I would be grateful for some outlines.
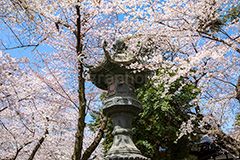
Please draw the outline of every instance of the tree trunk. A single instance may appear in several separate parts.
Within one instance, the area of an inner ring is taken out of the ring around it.
[[[237,93],[236,100],[237,98],[240,104],[240,75],[238,78],[237,86],[236,87],[236,91]]]
[[[83,140],[84,131],[85,125],[86,107],[85,88],[85,80],[82,75],[83,75],[84,71],[83,65],[79,60],[78,62],[78,70],[79,68],[78,76],[79,84],[78,91],[79,97],[78,95],[79,101],[79,111],[78,118],[77,131],[76,135],[75,140],[74,152],[72,158],[74,160],[80,160],[82,156]],[[77,55],[80,55],[82,51],[82,43],[81,38],[82,40],[81,33],[81,20],[80,7],[78,4],[76,7],[77,17],[78,15],[77,22],[77,27],[76,36],[77,42],[76,47]]]

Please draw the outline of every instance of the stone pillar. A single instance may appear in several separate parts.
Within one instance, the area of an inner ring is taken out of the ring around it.
[[[112,134],[114,135],[113,143],[104,160],[131,159],[138,160],[146,160],[147,158],[141,155],[141,152],[137,149],[132,140],[132,122],[133,118],[141,109],[142,103],[135,98],[134,89],[135,91],[134,84],[134,79],[128,75],[118,75],[118,77],[122,77],[121,81],[120,79],[110,77],[113,80],[112,83],[108,84],[109,88],[108,89],[108,95],[109,97],[104,103],[103,113],[108,116],[112,119],[114,129]]]

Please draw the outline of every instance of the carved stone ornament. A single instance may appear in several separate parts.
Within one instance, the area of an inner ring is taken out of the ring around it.
[[[113,48],[112,48],[114,51],[112,55],[111,53],[111,59],[116,62],[131,62],[129,61],[134,60],[134,57],[130,55],[127,51],[127,47],[124,41],[122,40],[116,40],[114,44],[113,43]]]

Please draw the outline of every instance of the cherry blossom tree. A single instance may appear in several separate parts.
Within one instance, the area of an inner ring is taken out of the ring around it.
[[[100,2],[94,1],[60,1],[57,3],[54,1],[27,1],[12,0],[8,1],[1,1],[1,21],[10,34],[12,39],[8,44],[3,38],[1,41],[1,49],[6,51],[22,48],[31,47],[34,60],[23,65],[29,69],[24,72],[26,76],[21,78],[15,77],[13,81],[18,83],[13,86],[6,88],[10,95],[21,94],[21,98],[15,96],[14,100],[18,102],[18,107],[17,111],[10,111],[11,107],[3,105],[0,112],[3,116],[2,122],[4,146],[1,151],[5,158],[14,159],[31,159],[35,158],[40,159],[47,159],[47,157],[52,157],[56,159],[89,159],[91,155],[98,158],[101,156],[101,152],[93,153],[100,142],[106,122],[106,118],[102,118],[102,125],[97,134],[91,133],[86,127],[85,117],[88,113],[99,107],[96,96],[99,94],[99,90],[95,88],[93,89],[90,83],[85,80],[85,69],[81,61],[77,60],[79,55],[83,55],[87,56],[89,61],[93,62],[98,58],[99,38],[102,35],[97,35],[99,29],[105,23],[111,24],[111,19],[101,16],[101,10],[99,10]],[[30,96],[25,101],[21,100],[23,95]],[[12,94],[15,87],[23,89],[26,93],[18,89]],[[41,47],[49,48],[44,51],[39,51]],[[27,118],[19,118],[24,112]],[[16,74],[23,74],[21,71],[16,69]],[[19,119],[14,120],[10,115],[14,116]],[[18,127],[20,124],[24,130],[24,132]],[[5,83],[10,83],[10,77]],[[8,54],[2,57],[9,58]],[[30,135],[25,133],[28,129]],[[5,150],[6,145],[10,148]],[[11,147],[7,142],[12,143]],[[3,62],[3,67],[7,64]],[[19,102],[24,103],[24,107]],[[31,124],[26,124],[27,121]],[[8,103],[3,101],[2,103]],[[29,113],[31,118],[29,119]],[[28,126],[32,125],[32,128]]]
[[[47,143],[55,143],[50,139],[58,139],[58,146],[62,145],[63,141],[65,135],[69,134],[68,126],[63,123],[68,123],[69,119],[63,122],[58,118],[63,114],[66,114],[64,110],[68,109],[60,107],[64,104],[69,105],[65,100],[61,105],[58,101],[62,99],[59,97],[48,97],[52,94],[47,90],[47,86],[40,82],[40,81],[30,70],[25,68],[24,64],[28,63],[28,59],[20,59],[13,58],[9,55],[4,53],[1,57],[1,129],[1,154],[3,159],[33,159],[43,142]],[[52,150],[44,148],[40,151],[48,153],[43,156],[50,156],[60,151],[57,149]],[[56,127],[62,128],[62,132],[66,132],[63,137],[55,133],[57,128]],[[64,149],[60,152],[64,153]],[[65,140],[69,139],[67,136]],[[71,113],[72,111],[67,112]],[[56,134],[56,136],[52,136]]]
[[[99,107],[98,96],[101,91],[93,88],[86,78],[87,74],[84,64],[99,64],[104,51],[100,48],[100,41],[104,39],[108,42],[108,49],[116,38],[125,38],[130,53],[134,52],[139,41],[144,49],[138,56],[138,61],[129,66],[138,70],[149,69],[153,72],[157,70],[165,74],[156,74],[152,78],[157,80],[156,87],[164,82],[165,86],[165,95],[168,91],[170,84],[181,77],[187,77],[183,85],[192,84],[202,92],[199,96],[191,102],[192,106],[191,112],[187,113],[191,117],[189,121],[182,124],[180,136],[190,133],[202,133],[214,136],[222,140],[239,154],[239,141],[230,134],[222,131],[230,128],[229,123],[239,109],[237,80],[239,76],[239,42],[239,13],[233,10],[239,7],[239,2],[235,0],[213,0],[209,1],[181,0],[158,1],[152,0],[91,0],[66,0],[62,1],[42,0],[37,1],[27,0],[4,0],[0,2],[1,9],[1,21],[10,34],[11,43],[7,43],[5,39],[1,39],[1,50],[7,51],[22,48],[31,47],[35,60],[25,63],[26,71],[21,67],[14,72],[20,74],[24,71],[27,76],[15,77],[14,85],[19,88],[22,97],[13,98],[19,106],[25,105],[28,112],[23,109],[19,111],[29,114],[34,114],[31,118],[37,116],[37,120],[21,120],[15,110],[12,115],[19,119],[15,125],[10,116],[11,109],[6,105],[9,101],[0,102],[5,104],[1,110],[1,114],[7,117],[0,121],[6,138],[12,138],[12,144],[6,145],[10,149],[1,151],[7,157],[25,156],[29,159],[35,157],[41,160],[50,155],[56,159],[66,157],[74,159],[87,159],[100,142],[106,122],[106,118],[102,118],[102,125],[94,139],[92,144],[89,140],[88,145],[84,146],[84,138],[85,118],[88,112],[95,112]],[[38,128],[31,137],[33,141],[26,136],[16,125],[20,126],[30,134],[32,130],[28,125]],[[9,93],[4,94],[5,99],[13,97],[17,94],[12,86],[7,88],[11,97],[5,97]],[[34,106],[41,111],[38,116]],[[198,121],[198,126],[194,125],[193,121]],[[13,137],[19,137],[22,141],[18,141]],[[20,100],[29,95],[26,100]],[[86,135],[91,134],[86,129]],[[52,149],[51,146],[59,146]],[[72,132],[76,132],[75,137]],[[16,61],[20,63],[21,59]],[[0,85],[4,87],[8,85]],[[73,152],[70,148],[74,148]]]

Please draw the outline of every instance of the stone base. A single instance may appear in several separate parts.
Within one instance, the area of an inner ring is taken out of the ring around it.
[[[103,160],[150,160],[150,159],[138,154],[114,154],[106,156]]]
[[[113,139],[113,143],[106,156],[103,160],[149,160],[149,159],[143,156],[140,151],[134,144],[132,140],[132,120],[135,115],[141,110],[141,107],[142,103],[133,97],[129,96],[122,97],[116,96],[111,98],[104,102],[103,113],[111,118],[113,123],[114,128],[112,133],[114,137]]]

